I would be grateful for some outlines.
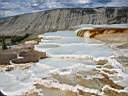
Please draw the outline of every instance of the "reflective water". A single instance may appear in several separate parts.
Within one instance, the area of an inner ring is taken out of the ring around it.
[[[27,68],[23,69],[19,68],[21,67],[16,67],[15,70],[8,72],[0,72],[0,88],[8,94],[8,96],[15,96],[15,95],[23,93],[32,88],[34,88],[34,81],[43,78],[50,78],[54,74],[55,76],[54,72],[58,72],[57,71],[63,74],[78,72],[85,72],[89,73],[89,70],[92,70],[96,68],[96,65],[93,60],[95,58],[104,57],[108,57],[112,55],[113,51],[112,49],[111,49],[103,43],[97,40],[86,38],[78,38],[74,32],[70,31],[65,31],[61,32],[54,32],[43,34],[42,35],[43,38],[39,44],[35,46],[35,50],[41,51],[45,51],[50,58],[43,59]],[[81,82],[78,82],[80,78],[76,78],[76,82],[70,80],[72,79],[70,78],[66,79],[62,79],[67,81],[65,81],[64,82],[68,81],[72,82],[69,84],[78,83],[83,84],[85,87],[85,84]],[[92,78],[91,75],[88,75],[87,78]],[[57,78],[59,77],[55,77],[56,79],[60,80],[62,80]],[[75,74],[73,77],[74,79]],[[72,76],[70,76],[68,77],[72,77]],[[99,86],[97,85],[96,85],[94,86]]]
[[[70,32],[66,31],[64,32],[54,32],[53,34],[49,33],[44,34],[42,42],[37,46],[36,45],[37,50],[44,51],[46,51],[47,55],[53,57],[58,56],[56,57],[61,56],[59,57],[63,56],[66,57],[64,56],[68,56],[71,57],[68,55],[77,56],[89,56],[87,55],[94,57],[104,57],[111,56],[112,54],[112,50],[107,46],[103,43],[97,40],[86,38],[82,38],[74,36],[77,35],[73,32]],[[52,36],[54,37],[57,36],[61,38],[57,38],[53,39]],[[52,37],[52,41],[51,39]]]

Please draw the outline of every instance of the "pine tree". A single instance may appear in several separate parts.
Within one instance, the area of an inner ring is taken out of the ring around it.
[[[2,36],[1,39],[2,45],[2,49],[4,49],[2,50],[7,49],[6,40],[5,36]]]

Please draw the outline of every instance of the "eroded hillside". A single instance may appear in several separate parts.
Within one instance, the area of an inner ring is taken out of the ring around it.
[[[128,9],[127,7],[117,8],[112,7],[109,7],[105,8],[75,8],[61,9],[57,9],[45,11],[35,13],[19,15],[11,17],[6,18],[4,23],[3,20],[0,27],[0,35],[20,35],[22,32],[22,35],[26,33],[33,33],[33,32],[37,33],[41,33],[49,31],[63,30],[67,29],[66,30],[70,29],[74,26],[76,26],[82,24],[115,24],[128,23]]]

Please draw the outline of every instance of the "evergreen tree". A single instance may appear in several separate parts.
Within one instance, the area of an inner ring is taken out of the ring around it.
[[[2,36],[1,39],[2,49],[4,49],[2,50],[7,49],[6,40],[5,36]]]

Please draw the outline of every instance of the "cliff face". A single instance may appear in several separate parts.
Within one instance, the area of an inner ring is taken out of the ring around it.
[[[75,8],[61,9],[57,9],[46,11],[39,12],[35,13],[19,15],[18,16],[8,17],[7,20],[6,19],[4,23],[2,20],[2,25],[0,22],[0,35],[4,34],[5,35],[20,35],[24,33],[33,33],[31,32],[41,33],[49,31],[63,30],[67,29],[66,30],[78,25],[83,24],[115,24],[124,23],[128,23],[128,7],[116,8],[112,8],[113,7],[109,8]]]

